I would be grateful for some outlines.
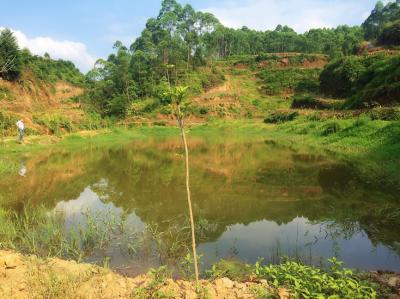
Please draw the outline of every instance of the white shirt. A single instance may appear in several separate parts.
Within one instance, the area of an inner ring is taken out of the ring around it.
[[[16,124],[17,126],[20,130],[24,130],[24,124],[20,119]]]

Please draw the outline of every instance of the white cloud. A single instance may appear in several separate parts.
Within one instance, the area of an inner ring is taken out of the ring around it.
[[[366,0],[352,0],[354,1],[342,0],[329,1],[323,0],[284,0],[231,0],[227,1],[220,1],[218,5],[203,9],[203,11],[207,11],[212,13],[219,18],[222,23],[226,26],[236,28],[247,26],[250,28],[261,30],[274,29],[278,24],[287,25],[299,32],[303,32],[312,28],[331,27],[335,27],[340,24],[360,24],[363,20],[365,16],[369,14],[370,8],[366,7]]]
[[[80,70],[86,72],[92,68],[96,60],[93,56],[88,53],[86,45],[80,42],[76,42],[67,40],[56,40],[49,37],[39,37],[29,38],[22,31],[12,29],[12,30],[16,37],[19,45],[22,48],[28,48],[33,54],[38,55],[43,55],[47,52],[52,58],[57,59],[71,60]],[[5,28],[0,27],[0,31]]]

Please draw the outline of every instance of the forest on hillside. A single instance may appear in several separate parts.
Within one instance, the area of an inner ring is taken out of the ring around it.
[[[19,80],[23,73],[31,72],[39,79],[51,82],[62,80],[76,84],[84,84],[87,91],[79,100],[90,104],[100,115],[121,118],[136,112],[131,108],[141,102],[144,111],[152,111],[161,104],[163,91],[169,85],[187,85],[191,94],[196,94],[224,81],[224,74],[216,65],[217,61],[248,56],[261,60],[265,53],[316,53],[326,55],[330,62],[321,73],[317,88],[321,93],[327,96],[349,99],[345,107],[350,108],[372,107],[378,105],[390,105],[398,103],[400,96],[399,78],[400,58],[398,50],[400,45],[400,0],[388,2],[386,5],[379,1],[370,15],[361,26],[351,26],[344,25],[333,28],[312,29],[302,34],[297,33],[287,26],[279,25],[273,30],[258,31],[243,27],[239,29],[227,28],[212,14],[194,10],[189,4],[183,6],[175,0],[163,0],[157,17],[148,19],[145,28],[137,39],[129,46],[123,45],[121,41],[116,41],[113,47],[114,51],[107,59],[99,59],[92,70],[84,77],[71,62],[51,59],[48,55],[41,57],[33,55],[26,49],[20,50],[11,31],[3,30],[0,37],[0,76],[7,80]],[[370,56],[372,51],[384,50],[382,54]]]

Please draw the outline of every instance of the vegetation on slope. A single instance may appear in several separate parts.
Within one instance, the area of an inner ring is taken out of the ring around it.
[[[400,54],[393,55],[384,53],[380,54],[367,56],[351,56],[336,60],[327,65],[321,74],[320,79],[320,89],[325,95],[341,98],[351,98],[345,106],[349,108],[365,108],[374,107],[378,105],[392,105],[400,103]]]

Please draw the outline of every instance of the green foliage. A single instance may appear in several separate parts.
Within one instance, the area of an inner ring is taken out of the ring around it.
[[[215,263],[209,271],[207,271],[208,276],[212,279],[224,278],[225,277],[235,281],[245,281],[251,276],[253,269],[250,265],[244,263],[236,260],[222,260],[217,263]]]
[[[318,100],[311,96],[307,95],[303,96],[294,96],[291,106],[291,108],[303,109],[307,108],[314,109],[321,108],[321,104]]]
[[[278,265],[263,266],[258,262],[256,266],[255,272],[258,277],[267,279],[276,287],[286,286],[296,298],[341,298],[376,298],[377,294],[373,287],[369,282],[361,280],[354,274],[352,270],[339,268],[342,263],[333,258],[329,260],[332,266],[327,270],[324,270],[290,261],[284,262]]]
[[[396,55],[392,56],[388,55],[377,55],[369,58],[365,58],[367,65],[366,69],[360,76],[352,93],[352,96],[346,104],[347,107],[354,108],[358,108],[371,107],[379,105],[391,105],[400,103],[400,55]]]
[[[59,59],[60,60],[55,60],[38,56],[33,56],[28,52],[24,51],[22,55],[22,59],[24,64],[24,69],[28,72],[32,72],[37,79],[44,82],[51,83],[55,83],[58,81],[64,81],[76,85],[84,85],[85,78],[82,73],[78,70],[72,62]]]
[[[275,111],[277,112],[273,112],[267,116],[264,120],[264,123],[271,123],[275,124],[276,123],[280,123],[292,121],[297,117],[299,116],[299,113],[295,111]]]
[[[371,40],[377,39],[385,28],[385,26],[392,22],[398,21],[400,18],[400,0],[390,1],[385,5],[382,1],[378,1],[375,7],[372,11],[370,15],[365,21],[362,25],[365,33],[365,38]]]
[[[393,121],[400,121],[400,109],[398,108],[373,108],[369,113],[370,116],[372,120],[376,120]]]
[[[3,158],[1,159],[0,160],[0,174],[4,174],[14,172],[17,170],[19,165],[13,161]]]
[[[349,99],[344,106],[348,108],[360,108],[399,103],[400,95],[400,55],[395,55],[380,54],[369,56],[350,56],[336,60],[326,66],[320,77],[320,89],[325,95]]]
[[[324,127],[322,134],[322,136],[326,136],[337,133],[341,130],[341,126],[339,122],[335,121],[330,121],[332,122],[327,123]]]
[[[328,96],[343,98],[350,96],[360,77],[365,71],[367,61],[369,60],[363,57],[352,56],[346,57],[335,60],[327,65],[322,72],[320,76],[320,88],[321,92]]]
[[[50,133],[55,135],[59,135],[63,132],[67,132],[69,133],[73,131],[74,130],[74,126],[71,121],[71,120],[61,115],[55,114],[47,115],[49,114],[34,114],[33,117],[33,122],[37,124],[45,126],[49,131]]]
[[[8,80],[14,80],[18,79],[21,73],[21,56],[16,38],[12,32],[8,29],[0,30],[0,76]]]
[[[378,40],[379,44],[384,45],[392,45],[396,46],[400,45],[400,19],[392,23],[387,24],[383,29],[378,38]]]
[[[15,98],[14,97],[8,88],[4,86],[0,86],[0,101],[5,100],[11,101]]]
[[[32,55],[28,49],[19,50],[16,38],[12,32],[8,29],[3,29],[0,34],[0,76],[8,80],[15,80],[20,78],[23,72],[32,73],[38,80],[49,83],[54,83],[60,80],[68,82],[77,85],[82,85],[84,82],[84,77],[71,61],[59,60],[52,60],[48,54],[43,57]]]
[[[17,121],[18,121],[18,116],[6,111],[1,111],[0,109],[0,130],[5,131],[12,129],[14,129]]]
[[[262,89],[269,95],[279,95],[285,93],[292,93],[300,87],[304,89],[304,82],[307,81],[309,86],[311,85],[318,86],[318,78],[320,73],[320,69],[309,69],[291,68],[286,69],[270,69],[262,70],[258,75],[261,80],[263,84]]]
[[[263,53],[284,53],[291,52],[314,53],[321,53],[326,54],[332,57],[354,54],[355,49],[363,38],[363,32],[361,28],[357,26],[352,27],[346,26],[339,26],[334,29],[312,29],[303,34],[299,34],[287,26],[278,25],[275,30],[260,31],[252,30],[246,27],[239,29],[233,29],[219,26],[213,31],[205,35],[204,39],[207,46],[207,52],[212,54],[220,58],[228,57],[234,55],[257,55]]]

